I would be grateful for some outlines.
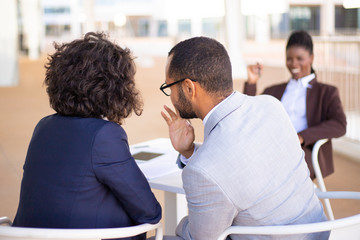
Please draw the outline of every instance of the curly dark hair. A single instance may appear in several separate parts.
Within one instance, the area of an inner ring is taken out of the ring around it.
[[[44,83],[47,87],[47,92],[49,96],[50,106],[59,114],[70,116],[101,118],[106,118],[111,121],[121,124],[123,119],[127,117],[134,111],[136,115],[141,115],[143,104],[139,91],[135,87],[134,77],[136,70],[135,64],[129,48],[122,48],[116,44],[109,41],[104,33],[98,33],[90,32],[85,35],[83,39],[78,39],[69,43],[61,44],[54,43],[56,52],[48,57],[48,62],[45,66],[46,70],[46,75]]]

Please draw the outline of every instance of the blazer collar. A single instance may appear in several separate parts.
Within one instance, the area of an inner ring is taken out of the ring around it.
[[[208,138],[207,137],[210,133],[220,121],[232,112],[240,107],[244,102],[247,96],[243,94],[236,91],[227,101],[222,104],[217,108],[215,110],[209,117],[204,128],[204,139]]]
[[[312,73],[304,77],[297,79],[298,80],[291,78],[288,83],[289,84],[296,84],[296,85],[300,83],[301,83],[304,88],[305,88],[309,87],[309,83],[316,77],[315,73]]]
[[[312,86],[317,83],[317,80],[315,75],[315,78],[310,81],[309,84],[310,85]]]

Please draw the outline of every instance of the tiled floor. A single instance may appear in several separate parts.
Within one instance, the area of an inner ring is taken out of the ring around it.
[[[21,177],[22,177],[22,167],[26,153],[27,146],[29,142],[34,127],[39,120],[44,116],[53,112],[49,106],[45,89],[42,85],[44,77],[44,64],[45,58],[38,61],[30,61],[21,57],[20,62],[20,84],[18,87],[0,88],[0,209],[0,216],[8,216],[13,219],[17,208]],[[138,65],[137,82],[139,87],[142,92],[145,104],[143,114],[139,117],[133,116],[126,120],[123,126],[128,134],[130,144],[159,137],[168,137],[167,127],[160,114],[163,105],[166,104],[170,105],[170,99],[159,92],[159,87],[164,80],[164,74],[165,58],[155,58],[155,64],[153,68],[144,68]],[[336,172],[325,180],[328,190],[347,190],[360,191],[360,163],[351,160],[343,156],[335,154],[335,166]],[[333,205],[335,217],[340,217],[349,215],[355,213],[360,213],[360,202],[352,201],[332,201]],[[201,141],[203,137],[202,133],[203,129],[202,124],[200,120],[191,121],[196,129],[196,140]],[[159,191],[154,191],[161,203],[163,200],[163,193]],[[235,88],[240,91],[242,90],[241,81],[235,81]],[[283,79],[282,74],[278,79]]]

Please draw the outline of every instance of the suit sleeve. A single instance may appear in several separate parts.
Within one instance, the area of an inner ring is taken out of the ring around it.
[[[304,146],[314,144],[317,140],[327,138],[335,138],[343,136],[346,132],[346,125],[347,125],[345,113],[344,113],[341,102],[339,97],[339,93],[337,88],[332,88],[334,89],[329,90],[328,94],[324,96],[326,103],[326,109],[324,110],[325,114],[325,120],[316,125],[310,127],[298,133],[304,138]]]
[[[129,150],[126,133],[119,125],[110,122],[102,127],[99,131],[93,143],[93,169],[99,181],[108,187],[120,202],[129,215],[136,224],[149,223],[156,223],[160,221],[161,217],[161,208],[159,204],[151,190],[146,178],[138,167]]]
[[[188,159],[187,159],[179,153],[177,158],[176,163],[180,169],[183,169],[186,165],[187,164],[183,162],[183,158],[187,160],[187,163],[191,157]],[[194,143],[195,147],[194,145],[194,151],[193,155],[201,145],[200,143]]]
[[[244,89],[243,93],[250,96],[255,96],[256,94],[257,88],[257,84],[250,84],[247,82],[245,82],[244,85]]]
[[[197,239],[215,240],[225,229],[231,226],[234,218],[238,213],[238,212],[229,198],[225,195],[221,189],[207,174],[202,172],[199,170],[192,167],[185,167],[183,174],[183,182],[189,209],[189,215],[183,219],[177,227],[176,231],[176,235],[186,240]]]

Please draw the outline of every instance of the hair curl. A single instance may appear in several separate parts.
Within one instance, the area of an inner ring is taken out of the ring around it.
[[[139,92],[135,87],[134,77],[136,69],[130,50],[127,48],[122,48],[116,44],[109,41],[104,33],[99,33],[89,32],[81,39],[75,40],[69,43],[61,44],[54,43],[56,52],[48,57],[48,62],[45,66],[46,70],[46,75],[44,83],[47,87],[47,92],[49,96],[50,106],[59,114],[70,116],[101,118],[106,118],[111,121],[121,124],[123,119],[127,117],[134,111],[136,115],[141,115],[143,104]]]

